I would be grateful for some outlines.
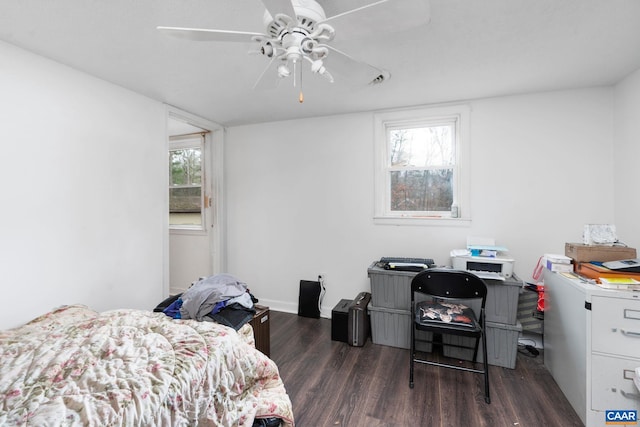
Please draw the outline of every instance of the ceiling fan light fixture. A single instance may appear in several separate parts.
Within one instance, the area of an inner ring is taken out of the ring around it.
[[[312,72],[320,75],[326,79],[331,83],[335,82],[333,77],[324,66],[323,61],[321,60],[314,60],[316,61],[311,61],[311,70]]]
[[[304,54],[308,55],[312,53],[317,43],[316,41],[308,37],[305,37],[300,43],[300,48],[303,53]]]
[[[277,67],[277,71],[278,75],[280,78],[284,78],[288,77],[291,73],[289,68],[288,68],[286,64],[282,64]]]
[[[264,43],[263,43],[260,49],[261,53],[267,57],[270,58],[272,57],[274,53],[274,49],[272,43],[268,41]]]

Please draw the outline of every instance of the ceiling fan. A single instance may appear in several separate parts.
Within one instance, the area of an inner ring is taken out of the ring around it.
[[[312,73],[323,77],[330,82],[334,81],[334,72],[342,75],[343,79],[369,84],[381,83],[390,77],[387,71],[356,59],[330,45],[336,38],[344,40],[350,38],[408,29],[429,21],[428,0],[379,0],[375,1],[333,0],[321,0],[325,7],[315,0],[261,0],[266,10],[263,17],[264,33],[215,29],[205,29],[158,26],[158,30],[170,35],[195,41],[250,42],[257,44],[258,50],[249,53],[260,54],[271,60],[253,88],[265,87],[283,78],[293,76],[294,86],[300,86],[299,102],[303,103],[302,78],[303,64],[307,62]],[[331,9],[334,15],[327,17],[324,8]]]

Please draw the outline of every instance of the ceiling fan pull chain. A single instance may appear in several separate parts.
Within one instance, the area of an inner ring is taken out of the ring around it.
[[[302,77],[303,71],[302,62],[299,67],[299,78],[300,86],[299,99],[298,97],[299,103],[303,103],[304,102],[304,98],[302,84]]]
[[[293,86],[296,87],[297,87],[297,70],[298,66],[297,61],[295,58],[292,60],[293,66]]]

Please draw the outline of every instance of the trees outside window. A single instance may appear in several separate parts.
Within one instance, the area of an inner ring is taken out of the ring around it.
[[[376,218],[457,218],[460,212],[468,207],[467,188],[461,178],[466,167],[466,139],[468,123],[468,108],[462,107],[454,107],[396,111],[376,115]]]
[[[170,226],[203,227],[203,195],[202,191],[203,177],[203,161],[202,157],[203,139],[201,135],[191,135],[184,137],[178,137],[170,141],[169,158],[170,177],[169,198]]]

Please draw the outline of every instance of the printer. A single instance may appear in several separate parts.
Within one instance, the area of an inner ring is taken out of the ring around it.
[[[458,270],[467,270],[485,279],[504,280],[513,276],[514,260],[506,255],[507,249],[503,247],[492,244],[474,244],[472,240],[468,240],[467,249],[454,249],[450,252],[452,267]]]

